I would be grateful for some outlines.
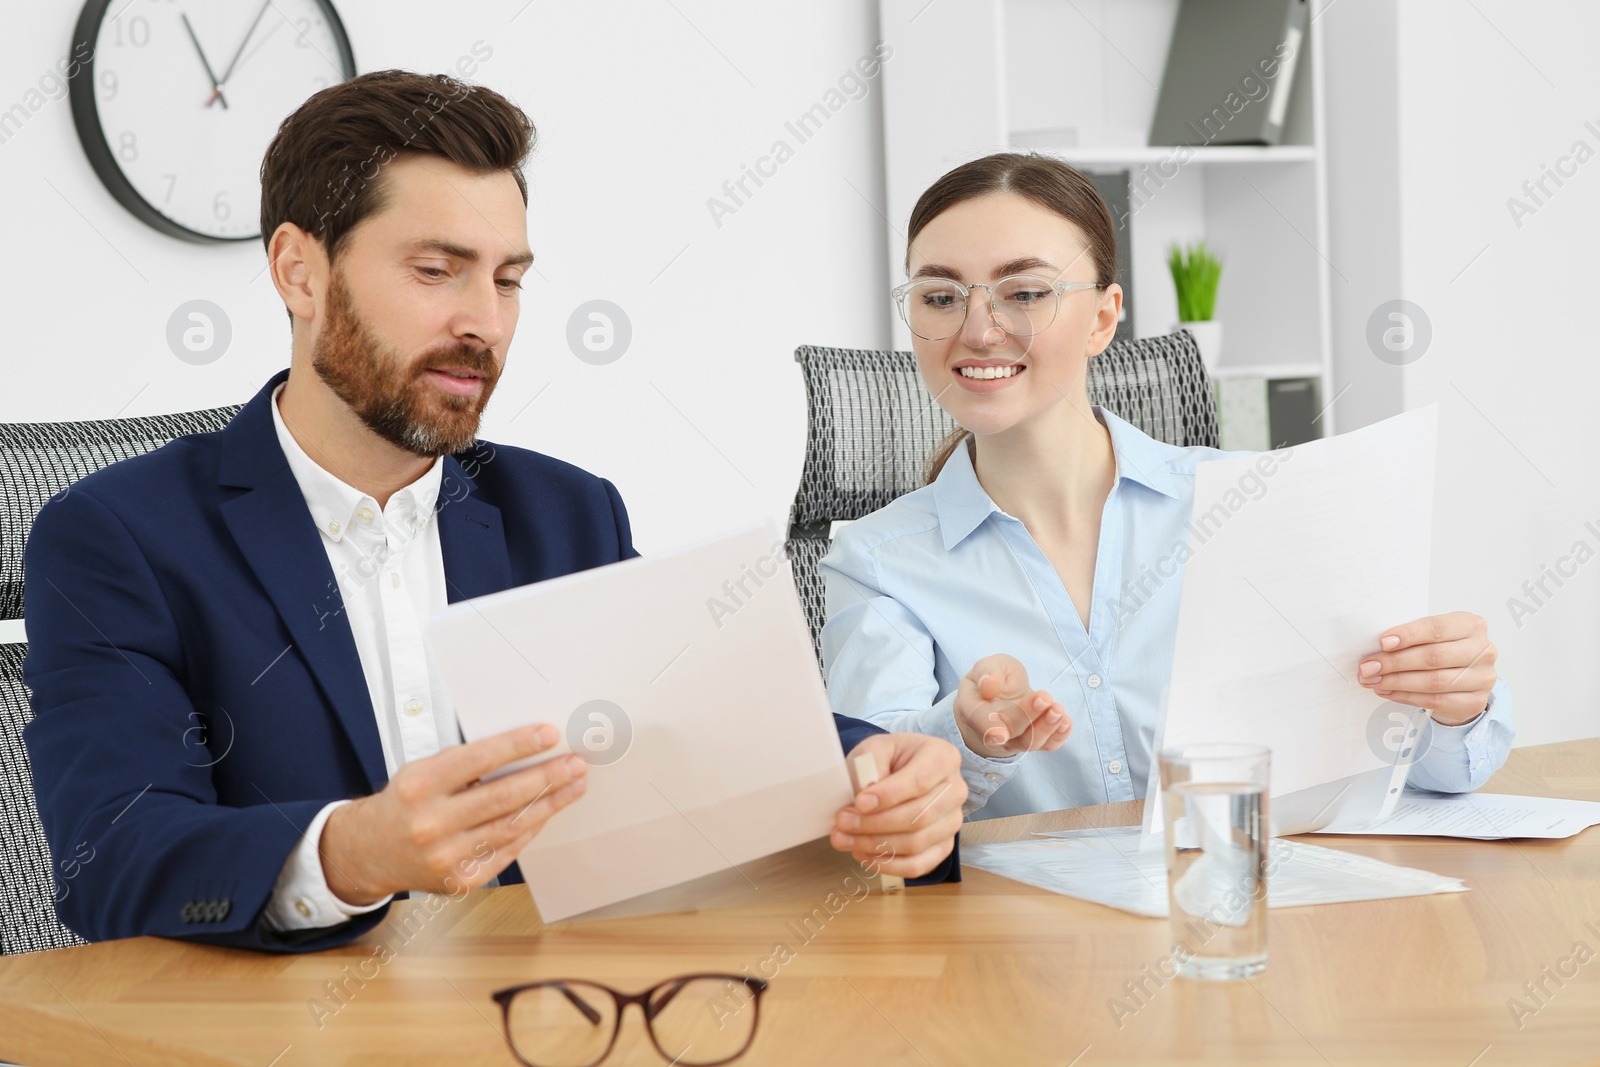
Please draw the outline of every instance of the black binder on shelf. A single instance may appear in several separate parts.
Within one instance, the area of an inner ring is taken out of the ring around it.
[[[1130,171],[1125,170],[1102,172],[1086,171],[1101,197],[1109,207],[1116,233],[1117,274],[1116,281],[1122,288],[1123,296],[1121,314],[1114,337],[1116,341],[1131,339],[1134,335],[1133,303],[1131,261],[1131,200]]]
[[[1278,379],[1267,381],[1267,406],[1272,448],[1289,447],[1318,439],[1321,433],[1317,423],[1319,416],[1318,379]]]
[[[1307,44],[1308,0],[1181,0],[1150,131],[1150,145],[1276,145],[1281,141],[1295,69]]]

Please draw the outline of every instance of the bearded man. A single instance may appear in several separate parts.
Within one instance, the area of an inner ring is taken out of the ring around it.
[[[285,121],[263,159],[261,221],[271,277],[292,321],[292,358],[221,432],[186,437],[88,476],[40,510],[25,554],[32,721],[25,731],[42,823],[58,857],[86,841],[94,850],[59,907],[64,923],[90,940],[149,934],[280,952],[339,946],[373,927],[399,892],[453,893],[522,879],[514,858],[551,818],[583,798],[586,764],[578,754],[549,759],[485,783],[480,778],[554,747],[571,709],[528,705],[530,726],[465,744],[422,632],[425,619],[448,603],[634,557],[627,514],[612,483],[538,452],[477,441],[479,419],[497,386],[518,319],[521,282],[530,265],[523,165],[535,133],[525,114],[496,92],[436,76],[384,70],[318,92]],[[889,773],[839,812],[832,843],[894,876],[950,878],[965,789],[952,745],[835,716],[844,748],[869,750]],[[758,729],[760,708],[728,729]]]

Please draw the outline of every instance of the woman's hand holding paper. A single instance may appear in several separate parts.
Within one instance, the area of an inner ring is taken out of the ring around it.
[[[1486,619],[1466,611],[1426,617],[1389,629],[1378,640],[1382,650],[1362,660],[1357,669],[1360,682],[1381,697],[1410,706],[1427,709],[1434,720],[1445,726],[1461,726],[1475,719],[1485,710],[1497,677],[1494,667],[1498,652],[1488,638]]]

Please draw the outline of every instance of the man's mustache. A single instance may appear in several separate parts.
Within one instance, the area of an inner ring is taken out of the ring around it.
[[[491,382],[497,379],[499,370],[495,360],[493,350],[488,348],[478,348],[463,343],[424,354],[414,361],[414,377],[430,370],[466,370],[481,374]]]

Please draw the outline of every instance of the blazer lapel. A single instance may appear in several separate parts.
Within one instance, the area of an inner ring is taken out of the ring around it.
[[[454,456],[447,456],[444,461],[437,515],[447,590],[447,601],[451,603],[504,590],[514,585],[500,510],[479,498],[477,486]]]
[[[290,632],[293,647],[310,668],[355,749],[373,792],[383,788],[388,779],[377,722],[357,649],[329,561],[298,484],[277,441],[271,413],[272,393],[288,372],[280,372],[223,431],[223,454],[219,483],[250,490],[223,503],[221,510],[226,525]]]

